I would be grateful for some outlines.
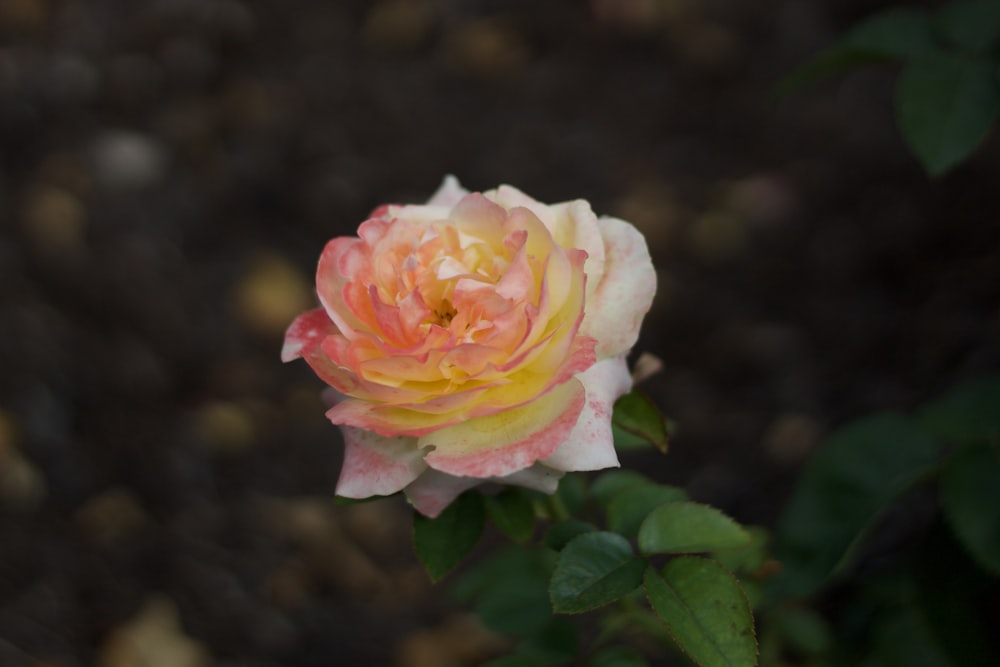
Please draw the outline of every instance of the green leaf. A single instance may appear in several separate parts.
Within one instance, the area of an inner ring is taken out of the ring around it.
[[[665,454],[667,450],[669,437],[667,423],[663,415],[653,401],[638,390],[634,390],[622,396],[615,402],[612,419],[612,424],[622,430],[645,440]]]
[[[648,667],[649,664],[644,657],[631,649],[624,647],[615,646],[603,649],[594,654],[587,663],[587,667]]]
[[[557,524],[552,527],[545,536],[544,541],[546,546],[556,551],[561,551],[569,541],[578,536],[590,532],[597,531],[597,527],[590,523],[581,520],[571,519]]]
[[[910,607],[883,613],[875,630],[875,654],[879,664],[888,667],[953,667],[953,663],[947,657],[942,648],[935,639],[932,630],[917,609]]]
[[[567,617],[552,617],[550,621],[542,630],[523,642],[519,648],[523,651],[526,650],[533,654],[546,657],[551,663],[557,663],[561,664],[574,659],[579,654],[579,632],[576,623]]]
[[[943,397],[927,406],[918,416],[919,423],[933,434],[955,444],[983,444],[1000,439],[1000,377],[986,377],[967,382],[959,386]]]
[[[771,620],[788,646],[798,654],[808,656],[817,655],[827,652],[833,645],[834,640],[832,631],[826,620],[814,610],[804,607],[785,607],[776,611]]]
[[[740,549],[720,551],[713,554],[713,558],[730,571],[738,574],[743,573],[752,574],[764,565],[768,558],[767,549],[770,537],[768,532],[760,527],[752,526],[746,529],[751,538],[751,543]]]
[[[925,11],[910,7],[891,8],[867,18],[849,30],[840,43],[840,47],[882,58],[905,60],[922,57],[938,50],[934,35],[933,23],[930,17]]]
[[[932,21],[926,12],[913,8],[895,8],[875,15],[861,22],[847,32],[842,39],[784,79],[777,87],[777,93],[782,96],[804,85],[825,77],[866,64],[883,60],[908,60],[935,52],[937,48],[934,38]]]
[[[742,526],[715,508],[705,505],[688,501],[664,503],[652,511],[641,524],[638,534],[638,545],[640,553],[647,555],[666,553],[673,554],[695,553],[747,547],[751,542],[751,536]]]
[[[945,41],[965,52],[980,53],[988,51],[1000,38],[1000,3],[995,0],[974,0],[965,2],[955,2],[947,4],[940,9],[934,21],[938,31]]]
[[[558,613],[580,613],[608,604],[631,592],[641,583],[645,561],[636,557],[629,542],[620,535],[608,532],[594,532],[581,535],[570,541],[559,555],[550,585],[550,595],[553,609]]]
[[[649,443],[645,438],[635,435],[627,431],[612,423],[612,435],[615,448],[619,451],[625,451],[649,447]]]
[[[607,517],[609,529],[628,537],[636,536],[643,521],[652,510],[665,503],[687,499],[686,493],[681,489],[671,486],[648,483],[643,485],[625,489],[614,496],[607,505]]]
[[[988,61],[971,59],[942,54],[919,59],[908,64],[897,82],[895,100],[897,121],[905,141],[929,174],[936,176],[944,173],[966,158],[988,135],[1000,111],[1000,91],[995,76],[996,65]]]
[[[718,563],[704,558],[683,556],[671,560],[659,574],[652,566],[646,569],[644,583],[648,599],[678,645],[701,667],[749,667],[757,664],[757,649],[750,607],[736,579]]]
[[[590,497],[601,506],[606,508],[611,499],[620,492],[628,488],[654,484],[650,479],[640,473],[630,470],[609,470],[601,473],[592,483],[589,490]]]
[[[571,473],[564,476],[560,481],[556,494],[570,516],[576,516],[581,510],[585,502],[587,491],[587,480],[584,475]]]
[[[554,562],[552,555],[544,549],[510,546],[468,569],[451,586],[451,594],[460,601],[472,602],[477,614],[486,626],[495,632],[516,637],[532,637],[543,631],[553,620],[548,594],[548,585]]]
[[[497,528],[515,542],[524,543],[531,538],[534,530],[535,520],[534,508],[531,500],[521,489],[508,487],[497,496],[485,496],[485,505],[487,514]]]
[[[833,434],[806,467],[800,478],[798,486],[779,521],[774,551],[784,567],[769,583],[771,594],[779,597],[807,595],[818,589],[831,574],[845,566],[864,533],[885,507],[909,487],[936,462],[939,456],[939,444],[909,420],[896,415],[884,414],[864,418],[846,426]]]
[[[413,534],[416,554],[433,582],[439,580],[465,558],[478,541],[485,524],[483,500],[479,492],[471,491],[463,494],[452,503],[436,519],[430,519],[418,513],[414,513]]]
[[[996,576],[1000,576],[1000,450],[988,447],[969,447],[958,451],[945,469],[942,482],[942,500],[945,517],[960,542],[980,567]]]
[[[915,563],[912,578],[917,588],[917,596],[897,596],[917,603],[911,606],[923,617],[925,625],[932,629],[937,641],[954,665],[1000,665],[1000,645],[994,641],[996,634],[995,613],[989,612],[991,594],[986,591],[997,591],[997,580],[971,560],[967,550],[957,542],[954,533],[942,518],[931,526],[920,545],[913,553]]]

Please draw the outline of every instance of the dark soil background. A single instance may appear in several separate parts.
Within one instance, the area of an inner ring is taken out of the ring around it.
[[[909,409],[962,379],[1000,368],[1000,235],[996,190],[1000,175],[996,138],[948,177],[931,182],[907,153],[892,123],[892,66],[836,78],[781,101],[769,95],[774,83],[856,20],[888,3],[832,0],[475,0],[285,1],[273,0],[4,0],[0,6],[0,664],[48,666],[361,665],[444,666],[476,664],[502,647],[425,579],[409,547],[409,509],[398,499],[344,508],[331,502],[340,461],[339,431],[323,420],[318,384],[303,363],[282,366],[278,357],[283,330],[296,313],[313,305],[311,275],[324,241],[352,231],[378,203],[424,201],[449,172],[477,191],[509,182],[545,202],[587,197],[597,211],[630,219],[647,234],[661,278],[658,296],[637,348],[663,357],[667,369],[646,388],[680,425],[669,455],[630,453],[624,459],[747,522],[773,525],[801,466],[831,428],[873,409]]]

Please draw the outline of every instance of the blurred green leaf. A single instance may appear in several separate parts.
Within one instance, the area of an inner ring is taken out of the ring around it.
[[[804,607],[784,607],[775,611],[770,620],[776,627],[785,644],[799,655],[808,656],[813,656],[825,653],[833,646],[834,638],[829,624],[817,611]]]
[[[932,19],[926,11],[912,7],[896,7],[876,14],[862,21],[850,29],[839,43],[840,47],[882,58],[905,60],[922,57],[938,50],[934,35]]]
[[[778,96],[785,95],[809,83],[861,65],[884,60],[909,60],[935,52],[937,48],[934,38],[932,21],[927,12],[914,8],[894,8],[872,16],[853,27],[835,44],[795,71],[777,85]]]
[[[597,527],[590,523],[581,520],[571,519],[554,525],[546,534],[544,541],[546,546],[556,551],[561,551],[569,541],[576,537],[585,533],[596,531]]]
[[[996,576],[1000,576],[1000,449],[985,447],[968,447],[958,451],[945,468],[942,483],[942,502],[945,516],[959,541],[982,568]]]
[[[615,402],[614,407],[612,421],[614,427],[645,440],[664,453],[667,451],[669,438],[667,422],[662,413],[652,400],[638,390],[634,390],[622,396]]]
[[[751,536],[741,525],[715,508],[702,504],[686,501],[678,501],[659,505],[643,520],[638,532],[638,546],[640,553],[646,555],[667,553],[679,554],[743,548],[751,544]]]
[[[496,496],[485,496],[485,507],[488,516],[497,528],[515,542],[523,543],[530,539],[534,531],[535,517],[532,501],[520,488],[508,487]]]
[[[920,412],[917,419],[921,426],[945,440],[959,444],[980,444],[1000,440],[1000,383],[1000,377],[986,377],[967,382],[959,386],[940,399],[932,403]]]
[[[829,438],[802,473],[798,486],[780,519],[775,538],[775,551],[784,568],[769,582],[770,593],[779,597],[808,595],[822,586],[831,574],[845,566],[864,533],[885,507],[908,488],[939,459],[939,445],[907,419],[890,413],[861,419],[840,429]]]
[[[555,559],[543,549],[510,546],[497,552],[489,558],[469,568],[452,584],[450,593],[460,601],[471,602],[484,625],[499,633],[516,637],[531,637],[542,631],[553,619],[548,596],[548,583]]]
[[[989,50],[1000,38],[1000,3],[996,0],[975,0],[963,2],[955,2],[944,5],[939,11],[935,19],[935,26],[945,41],[963,51],[973,53],[980,53]]]
[[[1000,665],[1000,645],[996,641],[996,615],[990,608],[1000,592],[1000,579],[990,575],[976,564],[955,537],[954,533],[942,518],[931,526],[918,552],[914,553],[915,567],[912,576],[916,588],[919,610],[944,651],[955,665]]]
[[[751,666],[757,664],[757,649],[750,607],[735,577],[718,563],[704,558],[683,556],[671,560],[659,574],[652,566],[646,569],[644,583],[648,599],[676,642],[701,667],[718,667]]]
[[[602,649],[593,655],[587,663],[587,667],[648,667],[649,663],[638,653],[626,647],[615,646]]]
[[[712,554],[713,558],[729,570],[735,573],[752,573],[760,568],[768,559],[767,549],[770,537],[768,531],[758,526],[751,526],[744,529],[750,534],[751,542],[743,548],[731,550],[723,550]]]
[[[614,446],[619,451],[625,451],[649,447],[650,443],[644,438],[629,432],[612,423],[612,431]]]
[[[881,666],[888,667],[958,667],[951,662],[935,639],[925,620],[916,609],[908,607],[882,614],[875,629],[875,654]]]
[[[629,542],[620,535],[608,532],[594,532],[581,535],[570,541],[560,553],[551,579],[550,593],[553,609],[559,613],[581,613],[615,601],[633,590],[641,583],[645,561],[636,557]]]
[[[1000,91],[995,74],[996,64],[988,61],[942,54],[918,59],[908,64],[897,82],[895,100],[897,121],[905,141],[929,174],[936,176],[944,173],[966,158],[988,135],[1000,111]]]
[[[628,537],[636,536],[643,521],[655,508],[666,503],[687,499],[686,493],[681,489],[672,486],[649,483],[645,485],[629,488],[620,492],[612,498],[607,507],[607,519],[609,529]]]
[[[603,471],[592,482],[589,491],[589,495],[596,503],[605,508],[613,497],[623,490],[655,483],[644,475],[635,471],[618,469]]]
[[[472,601],[486,590],[500,582],[510,573],[519,577],[532,578],[543,576],[547,581],[554,567],[555,555],[545,549],[512,545],[507,545],[461,573],[449,586],[449,591],[456,600],[467,602]]]
[[[439,580],[459,563],[472,550],[482,533],[485,521],[483,501],[479,492],[471,491],[463,494],[452,503],[436,519],[430,519],[418,513],[414,513],[413,534],[416,554],[433,581]]]
[[[577,624],[567,617],[552,617],[548,624],[539,632],[523,642],[519,648],[532,654],[542,656],[551,662],[561,664],[572,660],[579,654],[579,633]]]
[[[587,499],[587,478],[578,473],[571,473],[559,480],[559,488],[556,492],[556,494],[570,516],[577,516],[583,508],[583,506]]]

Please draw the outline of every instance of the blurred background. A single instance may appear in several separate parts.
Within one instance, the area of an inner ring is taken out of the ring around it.
[[[377,0],[3,0],[0,4],[0,664],[18,666],[395,665],[401,667],[473,665],[504,648],[428,581],[411,552],[409,508],[399,499],[349,507],[331,502],[341,458],[340,433],[323,418],[319,383],[302,362],[283,367],[278,358],[284,327],[313,302],[312,273],[325,240],[350,233],[381,202],[423,202],[450,172],[475,191],[510,183],[546,203],[586,197],[597,212],[630,219],[647,235],[659,273],[659,293],[637,348],[664,358],[666,370],[645,387],[679,426],[668,455],[629,453],[625,460],[748,523],[772,525],[802,465],[832,427],[874,409],[908,409],[961,379],[1000,368],[1000,238],[995,191],[1000,175],[996,137],[951,175],[931,182],[905,149],[892,121],[892,67],[863,70],[776,100],[771,87],[856,20],[891,3],[868,0]]]

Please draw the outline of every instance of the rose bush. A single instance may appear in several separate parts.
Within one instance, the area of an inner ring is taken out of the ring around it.
[[[627,221],[595,216],[586,200],[544,205],[508,185],[483,193],[468,193],[450,176],[426,205],[382,205],[360,226],[357,237],[337,237],[327,244],[318,263],[316,288],[321,307],[301,314],[287,330],[282,358],[286,361],[301,357],[333,391],[327,418],[341,427],[347,447],[336,493],[354,499],[403,491],[418,511],[433,518],[464,490],[490,480],[553,492],[564,471],[600,469],[618,465],[610,429],[613,403],[633,386],[624,357],[635,342],[656,288],[656,277],[643,236]]]

